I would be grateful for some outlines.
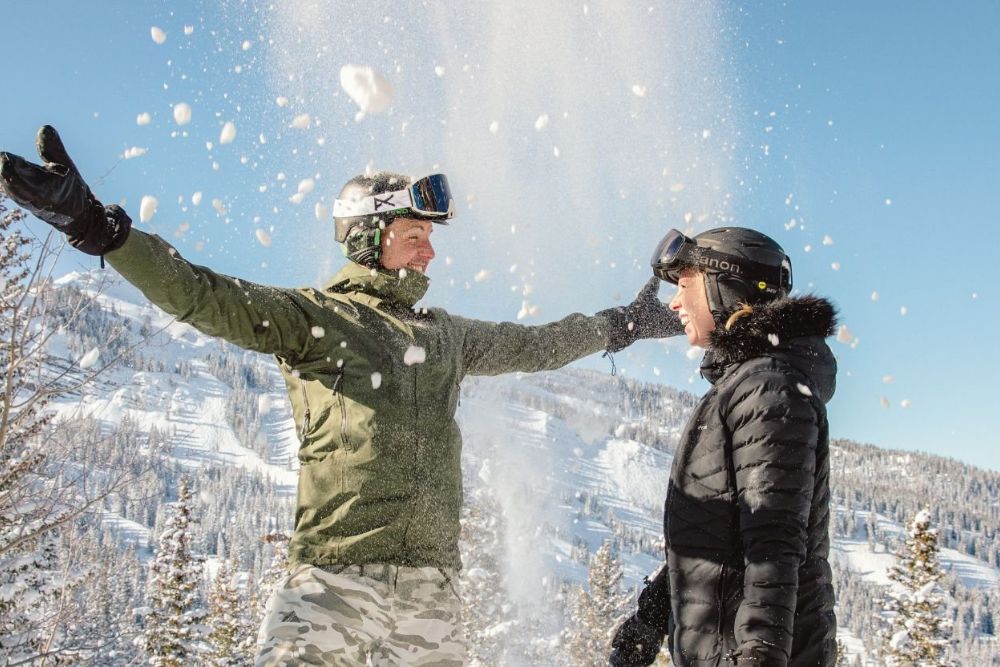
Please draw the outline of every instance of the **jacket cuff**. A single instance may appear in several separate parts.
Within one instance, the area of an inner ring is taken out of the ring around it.
[[[100,256],[118,249],[124,245],[129,236],[132,224],[132,220],[122,208],[116,205],[103,206],[94,199],[88,215],[80,227],[67,232],[70,244],[75,248],[89,255]]]

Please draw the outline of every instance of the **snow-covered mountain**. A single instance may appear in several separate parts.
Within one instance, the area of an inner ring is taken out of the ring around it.
[[[489,497],[499,536],[493,543],[505,600],[542,636],[557,637],[564,623],[562,593],[572,584],[586,585],[589,556],[606,540],[611,540],[624,567],[626,587],[633,588],[662,561],[662,511],[673,448],[696,398],[687,392],[580,369],[465,380],[458,414],[465,440],[464,477],[470,506]],[[129,544],[148,555],[161,504],[173,498],[180,473],[192,478],[202,504],[200,549],[211,558],[226,555],[248,570],[262,570],[265,558],[259,538],[265,531],[290,530],[297,472],[296,437],[280,374],[272,360],[205,336],[163,314],[111,271],[70,274],[57,282],[62,290],[92,292],[99,307],[86,330],[61,331],[50,346],[53,364],[80,378],[116,356],[121,359],[80,391],[62,397],[54,404],[61,420],[96,421],[103,430],[128,429],[159,462],[153,472],[157,480],[130,497],[107,503],[100,515],[102,526],[121,548]],[[997,530],[1000,475],[939,458],[838,442],[833,452],[835,510],[833,559],[837,566],[842,637],[851,654],[864,655],[878,624],[877,606],[864,607],[857,599],[878,600],[905,520],[922,504],[929,504],[942,531],[942,562],[950,574],[953,614],[962,622],[961,641],[992,641],[994,627],[999,627]],[[119,331],[112,346],[107,340],[111,330]]]

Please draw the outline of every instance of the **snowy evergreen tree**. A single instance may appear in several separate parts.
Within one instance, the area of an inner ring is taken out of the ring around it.
[[[21,211],[9,210],[0,196],[0,363],[2,390],[0,394],[0,660],[14,664],[44,650],[45,610],[58,594],[57,540],[50,531],[60,522],[45,499],[44,480],[38,475],[47,458],[39,440],[50,419],[44,411],[48,398],[34,392],[43,359],[38,352],[38,335],[32,335],[30,324],[35,314],[32,293],[31,241],[20,232]]]
[[[208,609],[207,624],[209,628],[208,641],[209,647],[204,664],[214,667],[235,667],[252,664],[253,655],[245,652],[241,647],[244,639],[241,634],[246,626],[239,621],[244,608],[241,597],[233,583],[233,573],[230,562],[224,560],[215,577],[208,598]]]
[[[203,559],[191,551],[192,497],[187,478],[181,480],[178,499],[175,503],[159,537],[157,550],[151,567],[148,588],[149,609],[145,619],[145,629],[139,643],[147,658],[148,664],[160,667],[181,667],[199,662],[198,657],[203,650],[204,630],[201,624],[207,614],[202,605],[199,586],[202,579]]]
[[[488,488],[481,488],[469,499],[463,510],[461,541],[463,568],[460,579],[463,605],[463,623],[469,647],[469,664],[473,666],[503,664],[511,633],[519,631],[503,582],[500,557],[503,552],[501,510]]]
[[[256,586],[252,587],[247,605],[248,613],[243,621],[245,629],[242,633],[240,648],[242,652],[251,655],[256,653],[258,636],[257,631],[262,623],[267,610],[267,605],[276,588],[288,574],[289,564],[288,547],[290,539],[289,535],[275,532],[265,535],[261,540],[271,548],[271,558],[268,567],[262,574]]]
[[[622,621],[633,611],[630,596],[621,591],[623,568],[613,553],[610,541],[605,541],[591,559],[588,574],[589,591],[579,588],[571,604],[571,620],[567,640],[569,654],[574,665],[601,667],[607,664],[607,658],[610,652],[610,643],[615,631]]]
[[[7,200],[0,195],[0,660],[6,664],[31,659],[68,659],[79,642],[63,630],[73,624],[71,592],[81,573],[69,557],[75,546],[70,542],[75,531],[61,532],[103,498],[107,491],[91,494],[81,491],[94,468],[80,465],[75,452],[91,445],[86,438],[73,437],[55,424],[49,404],[57,397],[77,390],[94,378],[51,369],[47,349],[56,332],[48,320],[61,307],[55,298],[50,275],[57,255],[51,235],[43,241],[34,241],[21,230],[24,213],[8,208]],[[79,319],[91,296],[65,304],[62,314],[71,322]]]
[[[899,586],[889,589],[885,609],[891,613],[891,627],[883,634],[882,655],[884,663],[889,667],[942,667],[953,664],[943,657],[950,642],[951,624],[943,616],[943,597],[939,582],[943,575],[938,558],[938,533],[931,525],[931,513],[925,508],[917,514],[909,525],[905,541],[897,554],[897,563],[890,569],[889,578]]]

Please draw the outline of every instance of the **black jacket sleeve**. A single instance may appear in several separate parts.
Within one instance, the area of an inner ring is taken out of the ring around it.
[[[726,420],[732,437],[732,457],[739,512],[739,531],[742,541],[744,561],[744,597],[735,617],[735,633],[739,655],[760,655],[770,667],[785,667],[791,653],[798,586],[798,572],[807,552],[807,532],[812,498],[821,419],[811,392],[794,371],[773,367],[751,373],[739,383],[728,403],[730,410]]]
[[[671,610],[671,603],[668,567],[664,563],[648,582],[639,596],[637,616],[646,624],[662,633],[667,633]]]

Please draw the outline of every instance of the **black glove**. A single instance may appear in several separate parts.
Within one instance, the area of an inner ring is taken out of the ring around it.
[[[613,308],[600,311],[597,315],[604,315],[609,318],[611,328],[608,339],[608,351],[615,353],[627,347],[639,339],[669,337],[683,332],[678,316],[665,305],[657,296],[661,280],[654,276],[646,283],[633,302],[624,307]]]
[[[638,611],[619,627],[612,641],[612,652],[609,658],[610,667],[636,667],[650,665],[654,662],[671,627],[670,615],[671,609],[668,568],[664,565],[646,585],[639,597]]]
[[[56,130],[47,124],[39,130],[36,140],[37,150],[44,163],[41,167],[16,155],[0,152],[0,186],[14,202],[67,236],[71,245],[90,255],[103,255],[122,246],[128,237],[132,221],[118,205],[103,206],[94,196],[69,157]]]
[[[647,666],[653,664],[661,648],[664,639],[665,633],[644,623],[637,613],[626,620],[618,629],[612,641],[612,652],[609,658],[609,664],[613,667],[634,667]]]

